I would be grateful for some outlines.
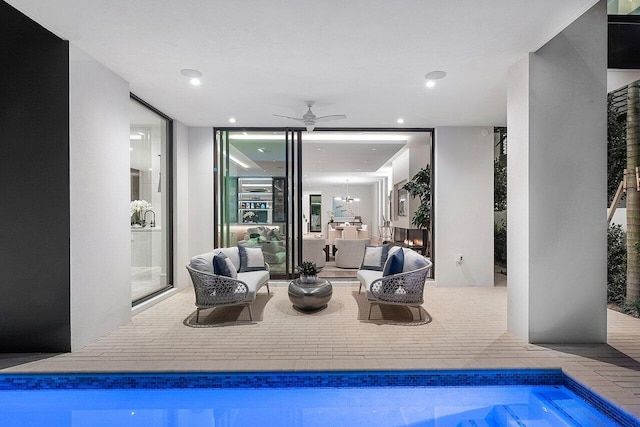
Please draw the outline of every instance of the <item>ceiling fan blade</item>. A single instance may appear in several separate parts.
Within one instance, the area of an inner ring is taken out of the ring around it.
[[[300,122],[304,122],[305,121],[301,118],[292,117],[283,115],[273,114],[273,116],[281,117],[290,119],[295,120]]]
[[[345,115],[329,115],[325,116],[318,117],[314,120],[317,122],[331,121],[334,120],[346,119],[348,117]]]

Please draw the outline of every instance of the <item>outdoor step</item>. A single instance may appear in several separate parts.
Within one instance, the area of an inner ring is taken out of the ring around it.
[[[456,426],[459,427],[496,427],[496,425],[495,424],[491,424],[484,419],[474,419],[470,420],[466,420],[461,422]]]
[[[536,411],[539,416],[547,420],[554,425],[577,427],[577,426],[592,427],[608,426],[612,425],[610,421],[600,414],[594,412],[584,404],[562,390],[536,392],[532,393],[529,403],[532,409]]]
[[[496,405],[487,417],[485,418],[490,425],[514,427],[522,427],[523,425],[527,427],[550,427],[563,426],[563,424],[553,424],[543,419],[536,414],[532,414],[528,404],[514,404],[512,405]]]

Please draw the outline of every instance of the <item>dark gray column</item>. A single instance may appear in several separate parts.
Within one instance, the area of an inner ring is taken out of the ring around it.
[[[70,350],[69,148],[68,43],[55,36],[4,2],[0,2],[0,49],[2,61],[0,73],[0,137],[2,150],[0,160],[0,352],[57,352]]]

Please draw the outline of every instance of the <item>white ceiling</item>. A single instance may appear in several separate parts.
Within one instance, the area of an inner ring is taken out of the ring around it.
[[[229,117],[237,117],[236,126],[291,126],[297,123],[271,114],[301,116],[305,111],[303,100],[316,100],[314,111],[317,115],[346,114],[348,119],[334,123],[341,127],[432,127],[450,125],[506,125],[506,78],[508,68],[529,52],[535,50],[594,4],[597,0],[439,0],[244,0],[240,1],[218,0],[10,0],[6,1],[65,40],[69,40],[129,82],[132,92],[168,115],[190,126],[227,126]],[[193,67],[204,74],[202,86],[192,87],[179,70]],[[448,74],[435,88],[426,89],[424,75],[433,70],[445,70]],[[395,122],[400,116],[406,120],[402,126]]]
[[[302,156],[303,184],[304,188],[326,185],[344,184],[348,181],[353,184],[371,184],[389,175],[392,160],[410,147],[431,150],[431,132],[328,132],[323,132],[302,133]],[[230,132],[230,151],[232,162],[240,176],[277,176],[285,174],[285,142],[283,132]]]

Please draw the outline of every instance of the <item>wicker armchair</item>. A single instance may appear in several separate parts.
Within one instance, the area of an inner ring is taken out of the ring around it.
[[[249,288],[246,283],[232,278],[213,274],[206,272],[196,270],[186,265],[194,286],[196,299],[196,323],[198,323],[200,310],[205,309],[223,306],[238,305],[245,305],[248,307],[250,320],[253,320],[252,316],[251,305],[252,300],[247,298],[249,294]]]
[[[377,279],[372,282],[366,293],[370,304],[368,319],[371,320],[371,310],[374,304],[400,305],[417,308],[421,321],[422,315],[420,308],[424,301],[423,294],[425,283],[432,265],[431,261],[426,260],[427,265],[415,270],[382,277]]]

